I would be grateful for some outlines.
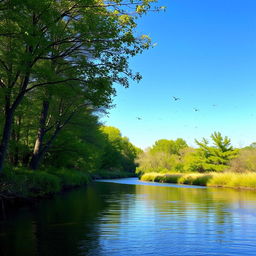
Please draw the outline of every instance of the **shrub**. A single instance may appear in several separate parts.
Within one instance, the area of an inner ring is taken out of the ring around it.
[[[7,193],[14,194],[18,196],[31,196],[33,197],[46,195],[55,193],[60,191],[61,187],[59,178],[53,175],[46,172],[40,171],[30,171],[25,169],[19,168],[20,169],[16,168],[12,169],[5,169],[3,177],[1,179],[1,184],[7,184],[8,190],[6,190]]]
[[[237,158],[233,159],[230,164],[230,168],[226,171],[233,172],[243,173],[250,172],[256,172],[256,149],[254,148],[244,149],[240,150],[240,151]]]
[[[70,169],[61,169],[57,170],[54,170],[53,174],[57,176],[60,180],[61,186],[64,188],[79,186],[84,185],[89,183],[90,179],[88,174],[80,171]]]

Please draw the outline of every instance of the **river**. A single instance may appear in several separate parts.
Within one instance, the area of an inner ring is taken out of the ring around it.
[[[0,256],[7,256],[17,255],[21,256],[40,255],[48,256],[55,255],[67,255],[74,256],[79,255],[102,256],[141,256],[158,255],[162,256],[177,255],[187,256],[208,255],[244,255],[256,255],[256,192],[254,191],[186,186],[140,182],[135,177],[126,179],[97,181],[88,186],[58,195],[51,199],[44,199],[31,206],[23,206],[18,208],[7,209],[6,215],[0,219]]]

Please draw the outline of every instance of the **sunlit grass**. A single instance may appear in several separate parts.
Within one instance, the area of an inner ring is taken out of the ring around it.
[[[231,187],[234,188],[245,188],[256,189],[256,173],[246,173],[242,174],[232,173],[224,173],[222,174],[217,174],[212,177],[207,184],[209,186]]]
[[[243,174],[235,173],[191,173],[187,174],[164,173],[154,173],[147,173],[141,176],[141,181],[149,181],[167,183],[189,184],[192,185],[213,186],[218,187],[243,188],[252,189],[256,189],[256,173],[247,173]]]

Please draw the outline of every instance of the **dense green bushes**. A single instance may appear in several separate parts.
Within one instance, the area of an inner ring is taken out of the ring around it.
[[[61,191],[61,186],[60,179],[56,176],[52,174],[42,171],[38,171],[36,172],[23,169],[19,169],[15,168],[16,169],[11,169],[5,170],[3,174],[0,179],[0,186],[4,188],[1,192],[5,194],[10,195],[22,197],[33,197],[42,196],[55,193]]]
[[[107,179],[120,178],[133,177],[134,173],[130,172],[118,171],[101,170],[88,173],[72,169],[56,168],[50,168],[46,171],[34,171],[28,170],[24,168],[5,168],[4,174],[0,176],[0,196],[23,197],[41,197],[57,193],[64,189],[80,186],[86,185],[93,179]]]
[[[59,136],[55,141],[42,163],[42,169],[33,171],[28,169],[28,167],[20,162],[24,157],[18,149],[21,160],[17,162],[18,168],[10,164],[9,167],[5,167],[3,175],[0,178],[0,194],[27,197],[33,197],[42,196],[55,193],[70,187],[81,186],[88,183],[92,178],[117,178],[130,177],[134,176],[136,165],[134,160],[139,149],[132,145],[126,137],[122,137],[121,133],[117,128],[111,127],[103,127],[95,123],[95,118],[88,116],[87,120],[83,120],[83,124],[91,126],[91,131],[83,131],[79,125],[73,125],[72,129],[63,132],[63,136]]]
[[[60,184],[62,188],[66,188],[80,186],[87,184],[88,184],[91,179],[89,175],[87,173],[75,170],[63,169],[63,168],[61,169],[55,169],[51,170],[51,173],[57,177],[59,178]]]
[[[74,170],[68,170],[62,169],[58,170],[52,169],[48,171],[34,171],[28,170],[21,168],[15,168],[11,169],[5,169],[4,173],[0,178],[0,194],[9,195],[17,197],[39,197],[56,193],[66,188],[80,186],[88,183],[90,179],[88,174],[84,173]]]
[[[139,175],[148,172],[158,172],[165,173],[167,172],[182,173],[201,172],[199,173],[212,172],[222,172],[227,170],[230,166],[232,160],[237,158],[239,150],[232,147],[230,141],[227,137],[223,137],[220,133],[215,132],[210,136],[214,145],[210,146],[208,141],[204,139],[200,142],[195,140],[199,147],[195,149],[187,146],[186,142],[179,139],[175,141],[161,140],[156,142],[155,145],[139,155],[137,159],[138,167],[135,172]],[[251,169],[256,168],[256,151],[255,153],[255,164],[251,165]]]

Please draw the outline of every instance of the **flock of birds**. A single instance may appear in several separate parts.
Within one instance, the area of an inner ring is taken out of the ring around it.
[[[182,99],[181,98],[173,96],[172,97],[174,101],[178,101]],[[199,109],[194,107],[193,109],[195,112],[199,112]],[[142,117],[136,117],[138,121],[139,119],[139,121],[142,120]],[[214,104],[211,106],[215,107],[218,105]]]

